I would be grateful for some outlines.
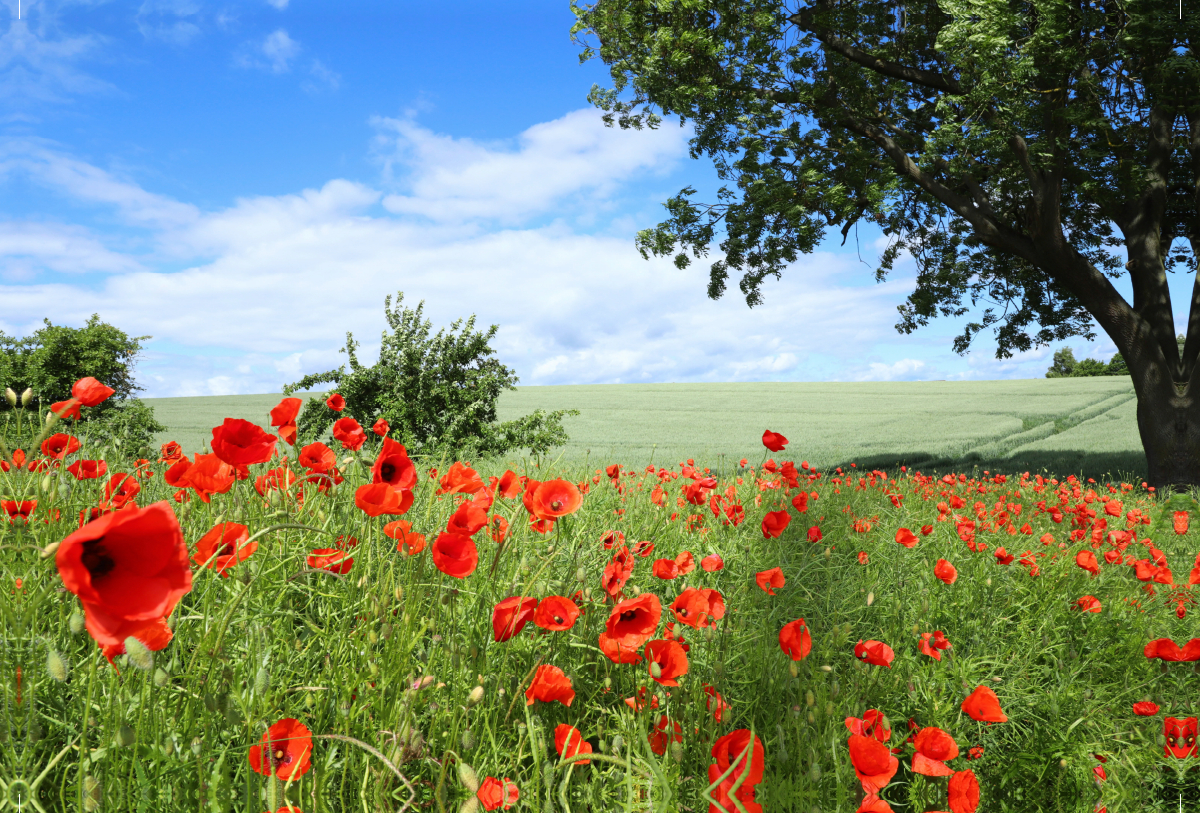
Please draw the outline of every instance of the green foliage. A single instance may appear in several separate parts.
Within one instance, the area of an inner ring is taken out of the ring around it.
[[[891,239],[875,275],[881,282],[904,251],[917,263],[917,285],[901,309],[898,331],[909,333],[938,316],[961,317],[982,299],[995,305],[967,325],[953,347],[964,354],[980,329],[995,328],[998,358],[1077,335],[1093,340],[1093,316],[1117,342],[1136,331],[1114,329],[1115,320],[1150,322],[1155,337],[1172,329],[1170,308],[1129,307],[1108,281],[1129,274],[1145,299],[1168,300],[1164,268],[1196,266],[1186,235],[1195,216],[1188,151],[1171,145],[1200,109],[1200,64],[1190,43],[1200,37],[1200,7],[1160,2],[1085,4],[996,0],[823,0],[787,5],[775,0],[706,0],[702,3],[647,0],[607,0],[586,6],[571,2],[582,62],[597,56],[609,67],[614,88],[593,87],[589,98],[610,126],[655,128],[667,114],[692,123],[691,158],[710,157],[723,181],[715,203],[695,203],[691,186],[664,204],[671,218],[636,235],[641,255],[671,256],[682,269],[719,239],[723,258],[711,264],[708,294],[723,296],[731,272],[741,272],[740,288],[750,306],[761,303],[761,284],[819,244],[831,226],[846,236],[861,220],[876,223]],[[1142,217],[1138,202],[1155,193],[1162,202],[1153,217]]]
[[[19,394],[31,388],[38,414],[44,415],[51,404],[71,398],[71,386],[81,378],[92,376],[114,390],[114,394],[97,406],[83,409],[83,422],[60,424],[60,430],[79,435],[88,434],[94,443],[102,444],[120,440],[124,451],[149,456],[154,433],[167,429],[155,420],[152,409],[133,395],[143,389],[134,382],[133,369],[141,349],[141,342],[151,336],[132,337],[113,326],[101,321],[95,313],[82,328],[58,327],[45,318],[43,327],[24,339],[17,339],[0,332],[0,387],[9,387]],[[0,400],[0,414],[13,409],[6,401]]]
[[[301,381],[284,387],[285,395],[321,384],[333,384],[347,402],[342,414],[329,409],[323,400],[310,397],[297,420],[299,441],[309,443],[321,436],[341,416],[353,417],[367,430],[381,417],[392,427],[391,436],[405,444],[411,454],[438,456],[446,452],[462,458],[498,456],[523,447],[537,456],[568,441],[561,423],[563,416],[579,414],[577,410],[536,411],[517,420],[496,424],[496,402],[503,389],[514,390],[517,376],[495,358],[489,343],[499,328],[495,324],[485,333],[474,331],[475,315],[431,336],[431,321],[422,319],[423,301],[414,309],[402,308],[403,292],[398,293],[394,310],[390,295],[385,298],[385,314],[392,333],[383,332],[379,360],[369,368],[360,363],[355,352],[358,345],[348,331],[345,351],[350,366],[304,377]]]
[[[1120,352],[1115,354],[1108,364],[1098,360],[1086,358],[1080,361],[1075,360],[1072,349],[1064,346],[1054,353],[1052,365],[1045,374],[1046,378],[1106,376],[1127,376],[1131,374]]]

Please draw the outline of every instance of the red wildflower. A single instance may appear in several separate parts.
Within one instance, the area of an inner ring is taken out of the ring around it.
[[[395,491],[390,485],[381,482],[359,486],[355,493],[355,503],[357,507],[369,516],[376,517],[382,514],[399,515],[406,513],[413,503],[413,493],[407,490],[400,492]]]
[[[198,541],[193,560],[198,567],[205,567],[216,570],[222,577],[227,577],[229,569],[237,563],[246,559],[256,551],[259,542],[247,542],[249,535],[247,526],[236,523],[218,523]]]
[[[701,559],[701,566],[704,571],[709,572],[715,572],[721,570],[724,566],[722,558],[716,554],[712,554]]]
[[[510,470],[506,470],[504,474],[498,480],[497,487],[500,495],[506,499],[512,499],[518,495],[521,491],[521,478]]]
[[[993,690],[983,685],[979,685],[961,704],[961,710],[974,720],[988,722],[1007,722],[1008,718],[1001,709],[998,698]]]
[[[710,813],[734,813],[740,809],[730,796],[735,796],[748,813],[761,813],[762,806],[755,802],[756,786],[762,781],[765,764],[765,751],[757,735],[752,738],[749,729],[740,729],[716,739],[711,753],[717,763],[708,767],[708,784],[715,784],[719,778],[733,767],[727,778],[719,784],[713,795],[718,802],[710,807]],[[741,779],[738,789],[734,792],[733,787]]]
[[[556,595],[551,595],[541,600],[538,604],[533,616],[533,621],[536,626],[549,631],[565,631],[572,627],[580,615],[580,609],[571,599]]]
[[[894,652],[891,647],[878,640],[868,640],[864,642],[860,639],[854,650],[855,657],[867,663],[875,665],[883,665],[889,668],[894,658]]]
[[[473,502],[463,502],[448,519],[446,528],[447,532],[460,534],[468,537],[472,536],[486,525],[488,520],[486,511]]]
[[[1089,595],[1085,595],[1077,600],[1077,604],[1081,611],[1086,612],[1099,613],[1102,609],[1101,604],[1096,597]]]
[[[945,637],[943,631],[938,630],[932,633],[921,633],[922,639],[918,644],[920,652],[937,660],[941,661],[941,654],[940,650],[949,649],[952,645]],[[931,645],[930,641],[931,637],[933,640]]]
[[[197,454],[195,461],[182,476],[187,485],[195,489],[198,496],[207,504],[210,500],[210,495],[214,493],[227,493],[235,481],[233,467],[213,454]]]
[[[913,741],[915,752],[913,756],[912,767],[913,772],[929,776],[949,776],[955,772],[945,764],[945,761],[957,757],[959,753],[957,744],[949,733],[937,727],[926,727],[917,734]]]
[[[93,377],[85,377],[76,381],[72,387],[72,397],[79,401],[82,406],[89,407],[97,406],[113,394],[115,390],[102,384]]]
[[[1177,758],[1194,757],[1197,753],[1196,739],[1197,731],[1197,717],[1190,717],[1179,719],[1172,717],[1167,717],[1164,722],[1164,736],[1166,740],[1164,747],[1164,756],[1173,756]]]
[[[785,584],[785,578],[780,567],[776,567],[771,569],[756,573],[756,584],[770,595],[775,595],[774,588],[782,588]]]
[[[660,684],[666,686],[679,686],[677,678],[686,674],[688,670],[688,660],[683,646],[675,640],[649,640],[644,647],[644,655],[649,664],[651,677]]]
[[[336,547],[316,549],[306,557],[307,564],[309,568],[325,570],[335,574],[343,575],[349,572],[352,567],[354,560],[345,550]]]
[[[37,504],[37,500],[26,500],[22,501],[4,500],[0,500],[0,507],[8,514],[10,524],[19,516],[25,524],[28,524],[29,517],[36,508]]]
[[[712,711],[716,722],[721,722],[725,712],[731,710],[732,706],[724,700],[714,687],[708,684],[704,684],[703,689],[706,696],[706,711]]]
[[[558,701],[569,707],[573,701],[575,694],[570,679],[557,667],[546,663],[538,666],[530,686],[525,693],[528,705],[532,705],[535,699],[545,702]]]
[[[326,405],[331,410],[340,412],[340,411],[344,410],[346,403],[344,397],[339,393],[335,392],[327,398]]]
[[[934,574],[937,579],[941,580],[948,585],[953,584],[957,578],[957,571],[955,567],[946,560],[939,558],[934,569]]]
[[[457,493],[473,494],[484,487],[484,483],[475,470],[456,460],[439,482],[440,487],[434,494]]]
[[[700,630],[709,625],[710,620],[720,620],[725,615],[725,606],[722,595],[715,589],[707,589],[687,588],[670,604],[670,609],[678,622]]]
[[[47,457],[59,460],[63,460],[66,456],[75,452],[81,447],[78,439],[64,433],[57,433],[46,438],[41,445],[41,452]]]
[[[298,457],[299,464],[312,472],[326,472],[334,468],[336,461],[336,453],[323,443],[315,442],[302,448]]]
[[[951,777],[948,786],[948,800],[952,813],[976,813],[980,797],[980,790],[977,778],[973,771],[969,769],[955,772]]]
[[[175,462],[184,458],[182,449],[178,443],[173,441],[163,444],[160,448],[161,456],[158,462]]]
[[[214,455],[221,460],[233,466],[244,466],[269,462],[272,458],[278,438],[265,432],[261,427],[249,421],[232,418],[225,418],[221,426],[213,428],[211,446]]]
[[[918,539],[912,531],[906,528],[899,528],[895,536],[895,541],[899,544],[911,549],[918,543]]]
[[[270,425],[278,430],[279,437],[289,444],[294,446],[297,438],[297,429],[296,420],[302,404],[302,399],[291,397],[281,399],[279,404],[270,411]]]
[[[582,505],[582,495],[577,487],[572,483],[566,480],[556,479],[539,484],[530,501],[533,505],[529,509],[531,514],[540,519],[554,519],[574,513]]]
[[[504,642],[519,634],[526,624],[534,615],[539,603],[537,598],[514,596],[502,600],[494,606],[492,622],[495,642]]]
[[[780,536],[786,528],[790,522],[790,515],[785,511],[768,512],[764,517],[762,523],[762,533],[764,538],[775,538]]]
[[[372,426],[372,432],[381,437],[387,435],[390,429],[388,421],[380,417]]]
[[[572,726],[564,723],[556,726],[555,731],[555,749],[563,760],[582,754],[592,754],[592,746],[584,740],[581,733]],[[576,761],[576,765],[589,765],[591,760],[584,759]]]
[[[779,634],[779,641],[781,649],[794,661],[800,661],[810,653],[812,646],[811,636],[803,618],[784,624]]]
[[[415,555],[423,550],[426,544],[426,539],[424,535],[411,532],[411,522],[403,520],[396,520],[386,524],[383,529],[384,534],[390,538],[398,540],[397,550],[411,556]]]
[[[767,449],[773,452],[781,452],[788,443],[788,439],[781,434],[766,430],[762,437],[762,442]]]
[[[332,429],[332,435],[334,439],[341,441],[343,449],[354,451],[361,450],[366,441],[366,435],[361,425],[353,417],[343,417],[334,422]]]
[[[62,419],[68,419],[79,420],[81,417],[80,408],[82,404],[77,398],[71,398],[65,401],[55,402],[51,405],[50,409]]]
[[[506,810],[514,806],[519,799],[519,790],[516,784],[507,778],[500,780],[489,775],[483,781],[476,795],[485,810],[492,811],[502,806]]]
[[[637,597],[619,603],[614,606],[606,623],[606,634],[624,650],[638,649],[656,633],[661,616],[661,605],[657,596],[652,593],[643,593]]]
[[[268,776],[274,775],[282,781],[293,781],[306,773],[311,767],[312,742],[311,731],[295,718],[284,718],[275,723],[264,733],[261,743],[249,748],[249,761],[253,772]]]
[[[652,752],[659,756],[663,756],[670,742],[682,742],[682,725],[678,722],[673,723],[673,733],[668,733],[672,727],[672,723],[664,713],[654,728],[648,736],[648,740]]]
[[[1076,563],[1079,567],[1088,571],[1094,576],[1099,574],[1100,568],[1094,553],[1090,550],[1083,550],[1078,552],[1075,558]]]
[[[810,543],[817,543],[821,541],[823,537],[820,527],[814,526],[807,531],[807,537]]]
[[[474,541],[469,537],[454,533],[440,533],[431,547],[431,556],[436,567],[444,573],[458,579],[465,578],[475,571],[478,561],[478,553]]]
[[[1140,701],[1133,703],[1132,708],[1135,715],[1142,716],[1154,716],[1158,714],[1160,708],[1157,704],[1150,701]]]

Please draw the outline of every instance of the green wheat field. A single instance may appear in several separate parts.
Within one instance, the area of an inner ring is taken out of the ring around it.
[[[763,454],[762,430],[779,431],[791,440],[783,458],[805,460],[824,471],[853,462],[860,467],[892,469],[904,464],[926,470],[1048,471],[1060,475],[1144,477],[1146,464],[1136,425],[1136,396],[1128,377],[1090,378],[957,382],[782,383],[736,383],[531,386],[503,393],[498,402],[498,420],[509,420],[536,410],[578,409],[581,415],[563,420],[571,439],[549,462],[571,467],[587,461],[638,466],[652,462],[670,465],[689,458],[714,469]],[[279,393],[252,395],[145,399],[168,430],[156,442],[178,441],[187,454],[205,450],[212,431],[226,416],[255,421],[271,432],[266,415],[281,397]]]

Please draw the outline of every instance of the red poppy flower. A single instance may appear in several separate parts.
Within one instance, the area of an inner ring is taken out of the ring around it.
[[[648,736],[648,741],[652,752],[659,756],[663,756],[671,742],[682,742],[682,725],[678,722],[672,723],[664,713],[654,728]],[[673,733],[668,733],[673,726]]]
[[[1079,567],[1088,571],[1094,576],[1099,574],[1100,568],[1094,553],[1090,550],[1083,550],[1078,552],[1075,558],[1076,563]]]
[[[187,472],[193,464],[187,457],[184,457],[174,462],[168,468],[164,474],[164,481],[170,486],[176,488],[189,488],[190,486],[185,476]]]
[[[343,575],[349,572],[352,567],[354,560],[345,550],[336,547],[316,549],[306,557],[307,564],[309,568],[324,570],[336,574]]]
[[[210,503],[210,495],[214,493],[227,493],[235,482],[234,468],[214,454],[203,454],[197,453],[195,462],[188,468],[183,476],[188,486],[192,487],[203,502]]]
[[[891,781],[899,767],[899,761],[884,744],[873,737],[851,734],[848,745],[853,768],[864,789],[877,793]]]
[[[1160,708],[1157,704],[1149,701],[1140,701],[1134,703],[1132,707],[1134,714],[1140,716],[1155,716],[1159,712]]]
[[[998,698],[993,690],[983,685],[979,685],[961,704],[962,711],[976,721],[1006,723],[1008,719],[1001,709]]]
[[[431,556],[436,567],[444,573],[458,579],[465,578],[475,571],[478,561],[478,553],[474,541],[469,537],[454,533],[440,533],[431,547]]]
[[[485,810],[492,811],[500,807],[506,810],[512,808],[519,799],[519,790],[516,784],[507,778],[501,780],[488,775],[482,782],[476,795]]]
[[[334,468],[336,461],[336,455],[334,451],[322,443],[316,442],[302,448],[297,458],[300,465],[313,472],[326,472]]]
[[[257,541],[247,543],[249,535],[247,526],[236,523],[218,523],[198,541],[193,560],[198,567],[205,567],[216,570],[223,577],[227,577],[229,568],[246,559],[256,551],[258,546]]]
[[[934,570],[934,574],[937,579],[941,580],[948,585],[953,584],[957,578],[957,571],[955,567],[946,560],[938,558]]]
[[[37,500],[26,500],[22,501],[2,500],[0,506],[8,515],[10,524],[19,516],[25,524],[28,524],[29,517],[36,508],[37,504]]]
[[[333,438],[342,442],[343,449],[355,451],[361,450],[366,441],[366,435],[360,424],[353,417],[344,417],[334,422],[332,429]]]
[[[911,549],[918,543],[918,539],[912,531],[906,528],[899,528],[895,536],[895,541],[899,544]]]
[[[109,513],[85,525],[62,540],[56,552],[56,565],[66,587],[83,601],[93,605],[115,618],[126,620],[151,620],[169,615],[180,598],[192,588],[192,577],[187,548],[177,518],[166,502],[160,502],[143,509],[136,506]]]
[[[719,620],[724,617],[725,607],[722,595],[716,589],[707,589],[687,588],[672,603],[669,608],[678,622],[696,629],[701,629],[709,625],[710,620]]]
[[[24,465],[26,457],[24,450],[17,448],[12,453],[12,467],[19,471]],[[9,462],[0,460],[0,471],[6,472],[10,470]]]
[[[635,646],[623,646],[606,631],[601,633],[598,639],[598,645],[604,655],[616,664],[629,664],[641,662],[642,657],[639,652],[640,642]]]
[[[779,634],[779,641],[781,649],[794,661],[800,661],[810,653],[812,646],[811,636],[806,626],[805,619],[801,618],[784,625]]]
[[[530,686],[525,693],[528,705],[532,705],[535,699],[545,702],[558,701],[569,707],[573,701],[575,694],[570,679],[558,667],[548,664],[538,666]]]
[[[424,535],[411,532],[411,523],[404,520],[396,520],[386,524],[383,529],[384,534],[390,538],[398,540],[397,550],[411,556],[421,552],[426,547],[426,539]]]
[[[328,397],[326,401],[326,406],[331,410],[340,412],[340,411],[344,410],[346,403],[344,397],[340,394],[335,392]]]
[[[382,514],[401,515],[407,512],[413,503],[413,492],[406,490],[399,493],[386,483],[373,483],[360,486],[355,491],[355,505],[370,517],[377,517]]]
[[[720,783],[713,795],[717,802],[715,812],[710,804],[710,813],[734,813],[740,809],[731,798],[731,793],[747,812],[761,813],[763,807],[754,801],[756,786],[762,781],[765,764],[765,752],[759,738],[755,736],[751,745],[751,735],[748,729],[739,729],[718,739],[714,744],[712,754],[717,763],[708,767],[709,784],[713,784],[732,767],[736,766],[725,780]],[[735,792],[733,787],[741,779],[740,785]],[[742,753],[748,750],[748,754],[743,758]]]
[[[76,381],[72,387],[72,396],[80,402],[82,406],[89,407],[97,406],[113,394],[115,390],[102,384],[93,377],[85,377]]]
[[[939,650],[950,648],[950,642],[946,640],[943,631],[939,630],[933,633],[921,633],[922,639],[919,643],[919,651],[937,660],[941,661],[941,654]],[[931,645],[930,638],[934,638]]]
[[[261,743],[249,748],[249,761],[253,772],[268,776],[274,775],[282,781],[293,781],[306,773],[311,768],[312,741],[311,733],[304,724],[294,718],[285,718],[276,722],[264,733]]]
[[[581,733],[572,726],[564,723],[556,725],[555,732],[555,749],[563,760],[579,755],[592,753],[592,746],[584,740]],[[592,760],[585,759],[576,761],[576,765],[589,765]]]
[[[211,446],[213,453],[221,460],[233,466],[245,466],[268,462],[272,458],[278,438],[266,432],[256,424],[242,419],[226,418],[221,426],[213,428]]]
[[[640,557],[647,557],[651,555],[655,547],[655,543],[647,540],[643,540],[635,543],[632,549],[633,553]]]
[[[1173,517],[1173,526],[1174,532],[1178,535],[1184,535],[1188,532],[1189,522],[1189,513],[1186,511],[1175,511]]]
[[[857,558],[860,564],[865,565],[869,563],[869,558],[868,554],[864,551],[859,551]]]
[[[634,598],[619,603],[614,606],[606,623],[606,634],[623,649],[638,649],[656,633],[661,616],[661,606],[658,596],[652,593],[644,593]]]
[[[502,543],[507,535],[509,524],[505,517],[498,515],[494,515],[488,522],[489,535],[492,540],[498,543]]]
[[[767,449],[773,452],[781,452],[788,443],[788,439],[781,434],[766,430],[762,437],[762,442]]]
[[[1170,639],[1160,638],[1152,641],[1144,647],[1144,656],[1149,659],[1158,658],[1170,662],[1184,662],[1200,660],[1200,638],[1192,638],[1182,649]]]
[[[952,813],[976,813],[980,797],[980,790],[977,778],[973,771],[969,769],[955,772],[951,777],[948,786],[948,801]]]
[[[72,419],[77,420],[81,419],[80,407],[82,406],[81,402],[76,398],[71,398],[65,401],[55,402],[51,405],[50,409],[62,419]]]
[[[279,437],[289,444],[294,446],[297,438],[297,429],[296,418],[299,412],[301,404],[301,398],[283,398],[280,403],[270,411],[271,426],[277,429]]]
[[[1164,736],[1166,740],[1164,747],[1164,756],[1173,756],[1177,758],[1195,757],[1197,753],[1196,737],[1197,733],[1197,717],[1190,717],[1179,719],[1172,717],[1167,717],[1164,721]]]
[[[791,503],[796,510],[802,513],[806,512],[808,505],[808,495],[805,491],[800,491],[792,498]]]
[[[712,554],[701,559],[701,567],[706,572],[716,572],[724,568],[723,560],[718,554]]]
[[[873,737],[881,743],[886,744],[890,740],[892,729],[885,715],[877,709],[867,709],[862,718],[846,717],[843,723],[852,734],[868,737]]]
[[[381,437],[387,435],[390,429],[388,421],[380,417],[372,426],[372,432]]]
[[[652,568],[652,572],[655,577],[666,580],[672,580],[680,575],[678,566],[673,559],[655,559]]]
[[[126,473],[114,473],[106,484],[105,493],[105,500],[115,508],[120,508],[131,502],[141,490],[141,486],[134,477]]]
[[[159,462],[175,462],[184,458],[181,446],[177,442],[172,441],[161,445],[160,450],[161,454]]]
[[[683,646],[675,640],[659,640],[647,641],[644,650],[644,656],[649,664],[651,677],[662,686],[679,686],[677,678],[686,674],[688,670],[688,660]]]
[[[854,650],[855,657],[867,663],[875,665],[883,665],[889,668],[894,658],[894,652],[891,647],[878,640],[868,640],[864,642],[860,639]]]
[[[486,511],[473,502],[464,502],[448,519],[446,528],[447,532],[460,534],[464,536],[472,536],[486,525],[488,520]]]
[[[771,569],[756,573],[756,584],[770,595],[775,595],[774,588],[782,588],[785,584],[785,578],[780,567],[776,567]]]
[[[732,706],[724,700],[724,699],[714,687],[708,684],[703,684],[703,690],[706,696],[706,711],[712,711],[715,722],[721,722],[726,711],[732,710]]]
[[[526,503],[530,513],[540,519],[556,519],[573,513],[578,510],[582,503],[582,494],[574,484],[566,480],[557,479],[540,483]]]
[[[66,456],[75,452],[81,447],[78,438],[62,433],[57,433],[46,438],[41,445],[42,455],[62,461]]]
[[[764,517],[762,523],[762,532],[764,538],[775,538],[780,536],[786,528],[790,522],[790,515],[785,511],[768,512]]]
[[[440,487],[434,494],[458,493],[473,494],[484,487],[484,483],[476,471],[459,461],[455,461],[439,482]]]
[[[915,773],[919,773],[929,776],[950,776],[955,772],[945,765],[945,761],[957,757],[959,753],[957,744],[948,732],[936,727],[926,727],[919,732],[912,742],[916,751],[913,756],[912,769]]]
[[[810,543],[818,543],[824,538],[819,527],[813,526],[807,531],[807,537]]]
[[[125,640],[131,636],[153,651],[162,651],[174,637],[165,617],[146,620],[127,620],[114,617],[106,613],[101,607],[84,602],[85,626],[89,633],[99,646],[104,657],[112,664],[115,657],[126,653]]]
[[[495,642],[504,642],[519,634],[526,624],[534,615],[539,603],[537,598],[514,596],[505,599],[497,603],[494,608],[492,620]]]
[[[1009,565],[1015,558],[1015,556],[1006,552],[1004,547],[999,547],[994,554],[998,563],[1002,565]]]
[[[1082,612],[1088,612],[1097,613],[1101,612],[1102,608],[1101,604],[1096,597],[1089,595],[1085,595],[1077,600],[1077,604]]]
[[[506,470],[504,474],[498,480],[497,488],[501,496],[507,499],[512,499],[518,495],[521,491],[521,478],[510,470]]]
[[[571,599],[556,595],[551,595],[541,600],[538,604],[533,616],[533,621],[536,626],[549,631],[565,631],[572,627],[580,615],[580,609]]]

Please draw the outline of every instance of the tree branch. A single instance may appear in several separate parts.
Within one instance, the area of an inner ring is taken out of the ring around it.
[[[787,19],[802,30],[813,34],[829,49],[856,63],[880,74],[923,86],[952,95],[964,95],[965,91],[956,80],[936,72],[904,65],[875,56],[825,30],[815,27],[812,20],[813,8],[807,7]]]

